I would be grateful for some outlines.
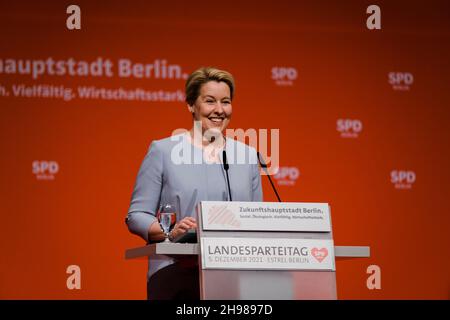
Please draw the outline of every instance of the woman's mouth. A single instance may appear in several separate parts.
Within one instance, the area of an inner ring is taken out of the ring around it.
[[[216,124],[221,124],[223,122],[224,118],[222,117],[209,117],[208,119],[212,122]]]

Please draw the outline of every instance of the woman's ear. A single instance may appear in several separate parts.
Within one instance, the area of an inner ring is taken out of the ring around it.
[[[194,116],[195,114],[194,107],[188,104],[187,106],[190,113]]]

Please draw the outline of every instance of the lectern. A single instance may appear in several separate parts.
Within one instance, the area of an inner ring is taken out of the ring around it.
[[[175,258],[190,255],[198,255],[199,267],[201,299],[259,299],[337,299],[335,257],[361,258],[370,256],[370,248],[361,246],[334,246],[331,219],[330,208],[327,203],[267,202],[240,202],[202,201],[197,206],[197,243],[159,243],[127,250],[125,255],[127,259],[148,256],[152,259],[155,255],[168,255]]]

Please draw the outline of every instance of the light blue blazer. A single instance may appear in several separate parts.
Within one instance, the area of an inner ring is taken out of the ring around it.
[[[220,163],[211,164],[204,160],[202,149],[191,144],[186,134],[180,134],[152,142],[139,170],[126,220],[127,225],[131,233],[138,235],[148,242],[148,231],[150,226],[156,219],[156,214],[160,204],[173,204],[177,209],[177,222],[187,216],[195,217],[195,207],[202,200],[223,201],[228,201],[228,190],[225,171],[222,164],[222,152],[220,152]],[[263,201],[261,178],[255,149],[240,142],[227,137],[225,148],[229,165],[229,175],[231,192],[233,201]],[[172,258],[161,256],[161,259],[152,259],[149,263],[148,277],[158,270],[174,262]]]

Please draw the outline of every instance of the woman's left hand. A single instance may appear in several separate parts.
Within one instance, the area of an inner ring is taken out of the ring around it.
[[[190,229],[195,229],[198,227],[197,226],[195,218],[191,217],[186,217],[176,223],[174,227],[170,233],[171,237],[172,238],[176,238],[181,235],[185,233]]]

